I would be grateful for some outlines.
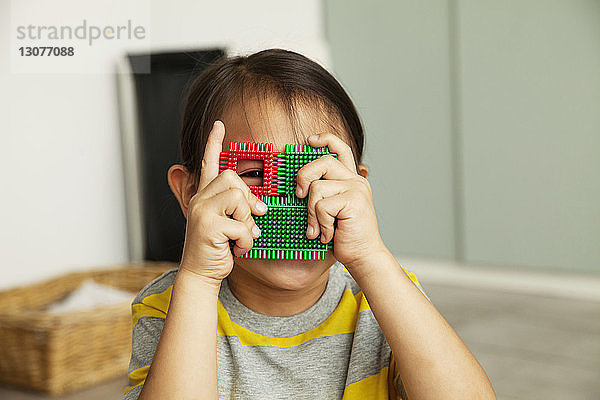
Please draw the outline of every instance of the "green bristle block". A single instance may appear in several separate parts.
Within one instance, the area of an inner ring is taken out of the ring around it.
[[[244,257],[254,257],[276,259],[292,259],[305,260],[320,259],[321,254],[332,248],[332,243],[321,243],[319,238],[311,239],[306,238],[307,214],[306,199],[300,199],[295,196],[287,195],[283,196],[273,196],[269,198],[268,205],[269,210],[265,215],[253,217],[256,223],[261,230],[261,236],[254,240],[253,252],[246,253]]]
[[[285,148],[285,152],[278,155],[278,183],[277,192],[280,194],[294,194],[296,185],[296,176],[299,170],[306,164],[327,154],[337,158],[337,153],[330,153],[327,147],[316,148],[306,145],[287,144]]]

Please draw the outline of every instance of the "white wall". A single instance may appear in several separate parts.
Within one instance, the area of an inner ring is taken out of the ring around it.
[[[49,75],[39,74],[11,74],[8,56],[0,57],[0,181],[3,189],[0,204],[0,251],[2,255],[0,289],[26,284],[70,271],[99,267],[127,261],[125,210],[120,137],[117,114],[115,77],[110,74]],[[151,4],[151,46],[154,51],[177,50],[225,45],[235,52],[246,52],[277,46],[299,51],[325,65],[330,65],[322,30],[321,2],[316,0],[289,2],[270,0],[253,1],[203,2],[188,0],[169,1],[153,0]],[[10,2],[2,1],[0,5],[0,54],[8,55]],[[58,19],[62,10],[56,9]]]

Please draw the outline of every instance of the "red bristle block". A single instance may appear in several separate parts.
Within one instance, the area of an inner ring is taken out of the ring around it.
[[[263,178],[263,186],[250,186],[251,192],[257,196],[261,201],[268,202],[269,196],[279,196],[277,189],[278,180],[277,169],[277,155],[281,153],[272,152],[273,147],[273,143],[235,142],[230,142],[228,152],[220,152],[219,173],[226,169],[237,170],[237,163],[239,159],[254,159],[263,160],[264,165]]]

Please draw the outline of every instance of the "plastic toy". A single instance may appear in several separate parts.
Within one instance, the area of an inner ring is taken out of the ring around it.
[[[261,216],[252,216],[261,231],[261,236],[254,240],[253,248],[239,258],[285,259],[306,260],[319,260],[324,259],[328,250],[333,248],[333,242],[321,243],[320,238],[310,239],[306,238],[307,220],[307,198],[298,198],[295,194],[297,171],[307,163],[327,154],[337,157],[336,153],[330,153],[327,147],[314,148],[308,145],[286,144],[284,152],[273,152],[273,143],[230,142],[229,152],[221,152],[219,172],[228,169],[237,170],[237,160],[264,160],[263,182],[261,186],[249,186],[251,192],[268,205],[268,212]],[[231,247],[235,244],[231,241]]]

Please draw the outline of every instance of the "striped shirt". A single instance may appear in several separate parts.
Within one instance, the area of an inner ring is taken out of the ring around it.
[[[401,399],[406,397],[393,354],[376,320],[362,291],[343,264],[337,262],[330,268],[327,286],[323,294],[315,304],[305,311],[289,317],[274,317],[257,313],[243,305],[231,292],[227,278],[222,281],[219,294],[217,336],[217,371],[219,399],[386,399],[390,398]],[[165,321],[177,268],[165,273],[148,284],[140,291],[132,303],[133,328],[132,333],[132,353],[128,372],[129,384],[124,390],[124,400],[137,399],[147,376]],[[413,282],[422,290],[416,276],[402,267]]]

